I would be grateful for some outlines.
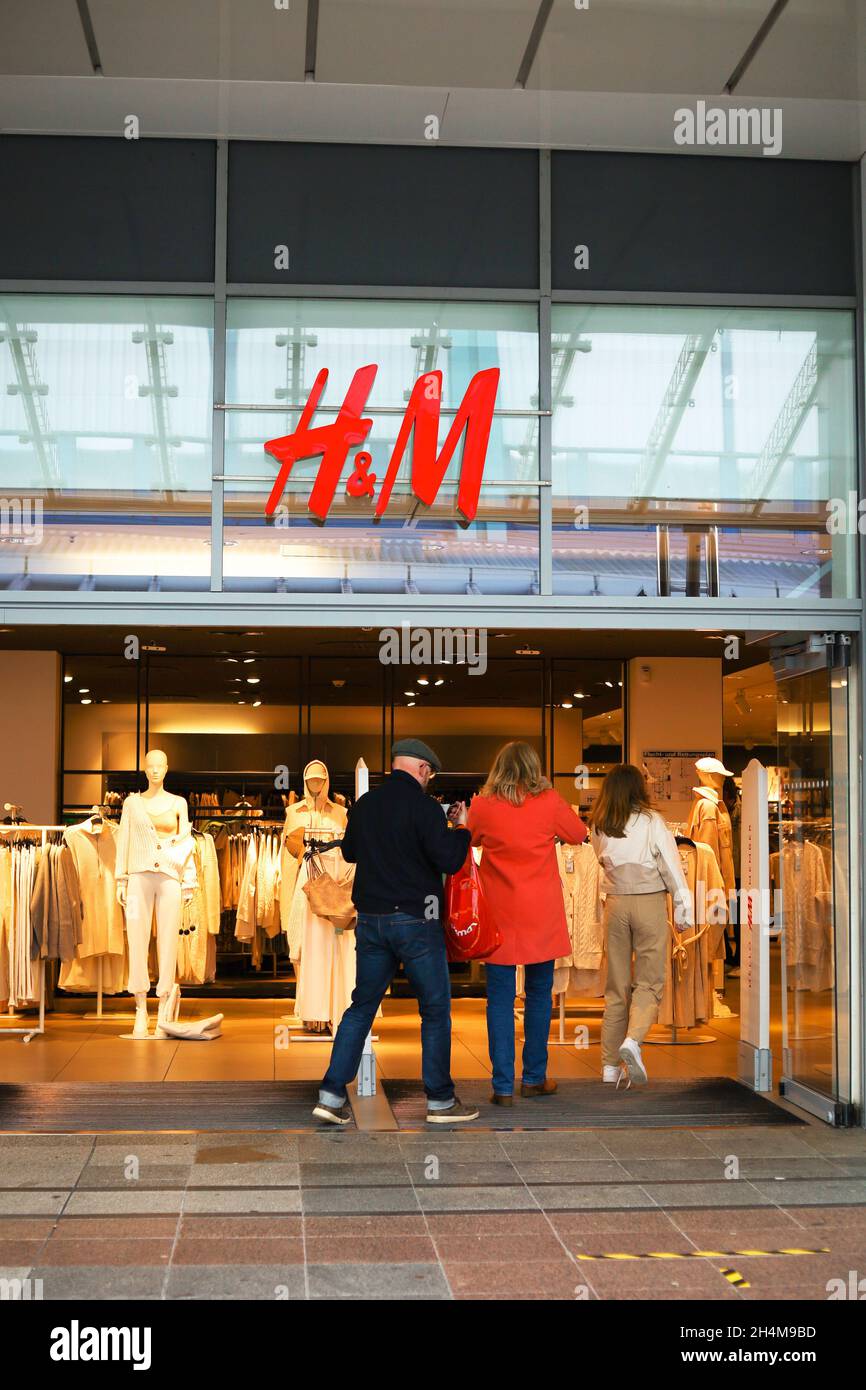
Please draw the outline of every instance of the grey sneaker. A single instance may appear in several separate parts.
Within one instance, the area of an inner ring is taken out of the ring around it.
[[[471,1121],[477,1119],[480,1113],[477,1108],[462,1104],[455,1095],[454,1103],[446,1109],[432,1110],[428,1109],[426,1118],[428,1123],[448,1124]]]
[[[328,1123],[341,1126],[350,1123],[352,1119],[352,1113],[348,1101],[340,1107],[333,1107],[320,1102],[314,1108],[312,1113],[317,1118]]]
[[[626,1038],[619,1050],[619,1057],[627,1072],[630,1084],[638,1086],[647,1084],[648,1079],[641,1053],[640,1045],[631,1038]]]

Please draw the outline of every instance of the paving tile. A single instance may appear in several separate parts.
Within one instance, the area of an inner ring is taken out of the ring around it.
[[[708,1147],[703,1138],[703,1130],[700,1137],[691,1131],[683,1130],[644,1130],[625,1129],[621,1130],[605,1130],[600,1137],[609,1154],[620,1159],[640,1159],[661,1158],[706,1160],[717,1149]]]
[[[706,1155],[701,1159],[645,1158],[622,1156],[619,1161],[621,1165],[620,1174],[621,1180],[628,1178],[641,1182],[718,1181],[725,1180],[725,1165],[721,1159]]]
[[[736,1268],[754,1288],[788,1286],[795,1283],[803,1287],[814,1287],[819,1283],[823,1288],[832,1278],[842,1278],[847,1284],[849,1276],[849,1265],[831,1253],[827,1254],[796,1256],[769,1256],[761,1257],[739,1256],[736,1260]]]
[[[581,1231],[559,1232],[560,1238],[567,1250],[576,1258],[583,1255],[606,1255],[621,1254],[644,1255],[654,1252],[681,1253],[688,1256],[696,1248],[685,1236],[670,1228],[665,1233],[614,1231]]]
[[[285,1189],[273,1191],[266,1189],[245,1189],[239,1187],[219,1190],[199,1189],[188,1189],[184,1195],[183,1208],[184,1215],[208,1213],[242,1215],[260,1212],[272,1212],[284,1215],[301,1211],[301,1198],[299,1189]]]
[[[516,1163],[523,1161],[535,1162],[548,1161],[588,1161],[593,1160],[610,1162],[612,1154],[600,1137],[584,1132],[564,1134],[541,1133],[530,1136],[523,1134],[504,1134],[501,1139],[502,1148],[507,1156]]]
[[[723,1209],[694,1208],[670,1211],[670,1219],[676,1227],[690,1235],[700,1233],[703,1239],[707,1233],[722,1234],[745,1233],[757,1229],[785,1231],[789,1234],[796,1234],[798,1224],[789,1214],[774,1207],[761,1206]]]
[[[306,1237],[306,1259],[311,1266],[337,1263],[367,1265],[375,1263],[399,1264],[437,1263],[437,1256],[429,1236],[413,1235],[400,1236],[388,1234],[379,1236],[350,1236]]]
[[[54,1226],[54,1218],[13,1217],[0,1217],[0,1240],[38,1240],[48,1238]]]
[[[173,1239],[178,1229],[178,1215],[155,1216],[128,1214],[123,1216],[61,1216],[52,1230],[51,1239],[99,1239],[103,1240],[120,1239],[133,1241],[144,1238],[156,1238]]]
[[[300,1161],[307,1162],[348,1163],[355,1165],[362,1163],[381,1163],[391,1161],[400,1151],[399,1135],[344,1135],[338,1136],[319,1135],[300,1136],[298,1150]]]
[[[53,1239],[46,1244],[41,1256],[40,1263],[46,1266],[107,1266],[124,1265],[141,1266],[160,1265],[167,1266],[171,1253],[173,1240],[164,1238],[142,1238],[126,1241],[117,1238],[105,1239],[87,1239],[77,1237]]]
[[[662,1211],[651,1209],[624,1211],[599,1211],[595,1210],[573,1211],[551,1211],[547,1216],[555,1230],[565,1238],[574,1235],[594,1236],[598,1233],[633,1235],[663,1241],[674,1239],[676,1229],[670,1217]]]
[[[356,1215],[339,1213],[328,1215],[307,1214],[304,1218],[304,1230],[308,1240],[313,1238],[391,1236],[426,1236],[428,1225],[427,1219],[416,1209],[415,1213],[378,1213],[374,1215]]]
[[[452,1296],[440,1267],[435,1264],[391,1264],[310,1264],[307,1268],[310,1298],[329,1299],[446,1300]]]
[[[644,1190],[659,1207],[673,1209],[684,1207],[719,1208],[745,1206],[752,1207],[763,1204],[767,1207],[773,1207],[773,1199],[763,1194],[748,1181],[741,1179],[737,1182],[697,1183],[644,1183]]]
[[[94,1146],[94,1136],[88,1135],[29,1134],[23,1135],[7,1134],[0,1134],[0,1156],[7,1151],[13,1151],[17,1154],[26,1153],[36,1154],[41,1150],[57,1151],[61,1149],[71,1151],[80,1150],[86,1153]]]
[[[580,1267],[592,1288],[602,1296],[614,1293],[627,1297],[641,1297],[644,1290],[682,1291],[692,1295],[699,1291],[711,1296],[720,1295],[730,1286],[720,1272],[721,1262],[718,1267],[702,1259],[668,1261],[662,1260],[610,1261],[581,1263]]]
[[[435,1169],[428,1163],[409,1162],[408,1169],[415,1187],[424,1188],[438,1184],[449,1186],[472,1186],[515,1185],[518,1180],[514,1165],[507,1162],[469,1163],[447,1159],[440,1162]],[[432,1172],[436,1175],[428,1176]]]
[[[303,1209],[305,1213],[322,1214],[334,1213],[397,1212],[415,1213],[420,1208],[414,1190],[408,1187],[350,1188],[338,1187],[302,1188]]]
[[[195,1134],[181,1134],[163,1131],[135,1131],[120,1135],[116,1133],[98,1134],[86,1137],[95,1152],[102,1150],[110,1151],[124,1149],[136,1151],[145,1148],[152,1148],[158,1151],[167,1147],[189,1149],[193,1150],[201,1138]]]
[[[827,1156],[852,1157],[866,1157],[866,1132],[862,1129],[838,1129],[821,1123],[798,1131],[799,1136],[809,1148]]]
[[[166,1298],[170,1300],[287,1301],[303,1300],[306,1295],[306,1284],[303,1267],[299,1265],[246,1265],[241,1267],[234,1265],[200,1265],[172,1266],[167,1275]]]
[[[582,1183],[625,1182],[629,1175],[625,1167],[615,1160],[608,1159],[585,1159],[573,1161],[514,1159],[514,1166],[520,1178],[528,1184],[552,1183],[569,1185]]]
[[[356,1165],[339,1163],[304,1162],[300,1163],[300,1182],[304,1188],[322,1186],[398,1186],[411,1187],[411,1182],[406,1165],[398,1154],[397,1160],[388,1164],[366,1163]]]
[[[181,1143],[174,1141],[166,1142],[163,1136],[156,1136],[164,1141],[160,1143],[140,1143],[141,1139],[155,1137],[151,1136],[133,1135],[125,1145],[114,1142],[95,1146],[89,1158],[88,1167],[115,1165],[123,1170],[130,1156],[138,1157],[142,1166],[165,1165],[181,1167],[191,1163],[195,1157],[196,1148],[194,1139]]]
[[[258,1187],[295,1188],[299,1186],[299,1164],[295,1162],[274,1163],[244,1164],[195,1165],[190,1169],[188,1186],[192,1188],[207,1187]]]
[[[531,1294],[541,1294],[547,1297],[569,1297],[574,1300],[577,1292],[586,1282],[580,1269],[566,1258],[515,1265],[509,1261],[503,1263],[483,1262],[445,1262],[443,1266],[446,1277],[455,1297],[470,1294],[495,1294],[504,1298],[521,1299]]]
[[[28,1240],[24,1239],[14,1240],[0,1239],[0,1267],[29,1265],[36,1263],[46,1243],[45,1239]]]
[[[171,1215],[180,1211],[184,1195],[182,1190],[167,1189],[152,1191],[131,1190],[119,1191],[84,1191],[71,1193],[64,1214],[74,1216],[113,1215],[123,1213],[136,1214]]]
[[[484,1187],[480,1186],[464,1188],[435,1187],[431,1185],[415,1189],[419,1205],[424,1212],[467,1210],[515,1210],[536,1209],[538,1205],[525,1187],[512,1187],[502,1186]]]
[[[39,1188],[63,1187],[68,1188],[74,1186],[85,1166],[86,1158],[72,1162],[45,1161],[8,1164],[0,1168],[0,1190],[25,1190]]]
[[[655,1204],[640,1186],[580,1184],[582,1185],[569,1185],[531,1186],[530,1191],[537,1204],[545,1210],[624,1208],[650,1208]]]
[[[110,1300],[157,1300],[161,1298],[163,1285],[168,1273],[165,1268],[153,1266],[137,1267],[117,1265],[100,1266],[38,1266],[31,1271],[31,1276],[43,1279],[43,1296],[46,1301],[61,1300],[67,1302]]]
[[[303,1233],[303,1219],[302,1215],[234,1216],[211,1215],[199,1216],[184,1212],[181,1221],[181,1233],[183,1237],[201,1240],[210,1238],[248,1240],[267,1239],[279,1237],[301,1237]]]
[[[718,1291],[703,1291],[691,1289],[646,1287],[634,1290],[626,1294],[620,1289],[613,1289],[602,1295],[595,1296],[603,1301],[622,1301],[629,1299],[642,1302],[651,1301],[664,1301],[713,1302],[724,1301],[739,1302],[739,1292],[724,1280],[724,1288]]]
[[[841,1206],[829,1205],[821,1207],[801,1206],[785,1202],[784,1213],[799,1225],[812,1226],[844,1227],[850,1231],[866,1229],[866,1206]]]
[[[252,1165],[285,1161],[279,1141],[268,1142],[267,1137],[263,1143],[246,1143],[242,1142],[199,1145],[194,1156],[195,1163],[199,1165]]]
[[[401,1143],[400,1152],[403,1160],[409,1163],[424,1164],[433,1156],[443,1165],[447,1163],[486,1164],[500,1164],[509,1161],[498,1141],[466,1143],[456,1144],[448,1141],[448,1137],[437,1133],[431,1136],[425,1141],[414,1141],[410,1143],[404,1138]]]
[[[737,1291],[741,1300],[752,1301],[779,1301],[784,1302],[827,1301],[827,1291],[819,1286],[813,1288],[805,1287],[800,1283],[794,1284],[774,1285],[767,1287],[761,1285],[751,1287],[747,1289],[742,1288]]]
[[[506,1233],[478,1232],[467,1234],[452,1234],[436,1233],[434,1237],[437,1253],[442,1263],[504,1263],[510,1260],[517,1263],[540,1260],[561,1260],[565,1252],[562,1244],[553,1231],[549,1230],[545,1233],[537,1231]]]
[[[866,1177],[866,1158],[861,1157],[849,1158],[836,1156],[828,1159],[828,1163],[835,1174],[840,1174],[845,1176]]]
[[[0,1216],[32,1216],[57,1215],[63,1208],[69,1194],[65,1192],[52,1192],[31,1191],[9,1192],[0,1192]]]
[[[720,1130],[709,1129],[701,1131],[701,1138],[712,1153],[722,1157],[733,1155],[738,1157],[741,1163],[748,1159],[775,1157],[805,1158],[814,1157],[814,1149],[810,1148],[802,1136],[802,1131],[781,1127],[752,1128],[744,1127],[738,1129]]]
[[[478,1234],[527,1235],[533,1233],[543,1238],[550,1233],[551,1225],[544,1213],[537,1210],[487,1211],[431,1212],[426,1214],[426,1221],[431,1234],[437,1241],[440,1236],[470,1237]]]
[[[187,1184],[191,1171],[190,1165],[150,1164],[143,1161],[135,1177],[129,1177],[124,1169],[110,1165],[87,1165],[74,1185],[78,1191],[134,1191],[164,1188],[182,1189]]]
[[[182,1236],[175,1246],[171,1265],[287,1265],[304,1264],[304,1243],[301,1237],[258,1236],[254,1238],[218,1237],[199,1238]]]
[[[777,1203],[784,1201],[785,1205],[812,1205],[821,1206],[829,1203],[851,1205],[861,1205],[866,1202],[866,1180],[841,1178],[836,1180],[787,1181],[782,1185],[756,1179],[753,1185],[758,1192]],[[778,1191],[783,1185],[784,1193]]]

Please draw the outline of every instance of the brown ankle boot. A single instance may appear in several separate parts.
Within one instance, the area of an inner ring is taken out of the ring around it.
[[[541,1084],[533,1085],[521,1084],[521,1097],[539,1097],[554,1094],[557,1090],[557,1082],[550,1078],[546,1078]]]
[[[511,1095],[493,1093],[490,1098],[490,1103],[494,1105],[509,1107],[513,1106],[513,1096]]]

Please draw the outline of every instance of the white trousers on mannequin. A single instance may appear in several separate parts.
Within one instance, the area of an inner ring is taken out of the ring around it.
[[[156,994],[161,998],[168,995],[175,983],[182,908],[181,884],[177,880],[161,871],[130,873],[127,886],[126,923],[129,960],[128,991],[133,994],[146,993],[149,988],[148,956],[154,907],[156,912],[159,974]]]

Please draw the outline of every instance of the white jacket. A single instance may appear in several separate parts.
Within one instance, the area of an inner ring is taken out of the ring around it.
[[[632,815],[626,824],[623,836],[619,838],[607,836],[596,829],[592,829],[592,843],[605,874],[606,891],[614,895],[646,894],[666,891],[671,894],[676,925],[681,928],[694,926],[694,904],[683,872],[675,839],[657,812],[639,812]]]
[[[116,860],[115,877],[118,882],[125,881],[131,873],[156,871],[164,873],[180,882],[184,889],[193,889],[197,883],[193,838],[191,834],[186,801],[181,797],[174,798],[178,803],[179,832],[174,835],[158,833],[142,802],[140,793],[132,793],[124,800],[116,845]]]

